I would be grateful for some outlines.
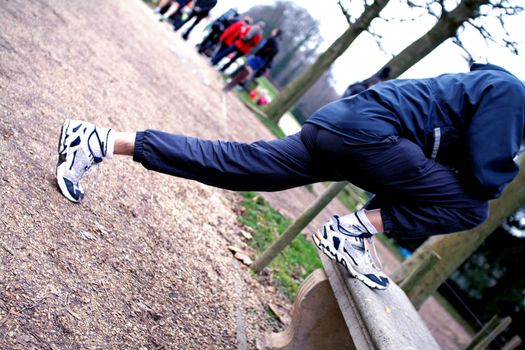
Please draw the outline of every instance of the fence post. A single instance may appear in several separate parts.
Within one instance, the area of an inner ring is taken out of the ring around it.
[[[516,335],[503,346],[501,350],[512,350],[516,348],[522,344],[522,341],[520,337]]]
[[[473,338],[464,350],[482,350],[487,348],[488,346],[494,339],[496,337],[508,327],[512,320],[511,317],[506,317],[501,319],[496,315],[491,318]]]
[[[268,265],[310,222],[323,210],[326,206],[348,183],[347,181],[331,183],[322,194],[314,200],[292,224],[286,229],[284,233],[275,240],[250,266],[254,271],[258,273]]]

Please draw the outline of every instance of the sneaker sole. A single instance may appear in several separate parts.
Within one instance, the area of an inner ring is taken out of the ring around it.
[[[59,188],[64,196],[69,200],[77,204],[79,201],[72,197],[69,192],[66,184],[64,180],[63,171],[63,167],[59,166],[59,162],[57,162],[56,171],[56,177]],[[62,126],[60,131],[60,135],[59,139],[57,152],[60,154],[61,149],[65,146],[65,139],[71,120],[67,119]]]
[[[312,235],[313,241],[317,248],[321,250],[326,256],[335,261],[343,265],[347,270],[351,276],[359,280],[363,283],[370,288],[374,289],[383,290],[388,287],[375,283],[353,269],[352,265],[342,256],[337,251],[330,243],[326,242],[318,230],[316,233]]]

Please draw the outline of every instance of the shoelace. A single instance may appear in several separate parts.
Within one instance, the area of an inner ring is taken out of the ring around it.
[[[383,266],[381,260],[380,261],[373,239],[373,235],[372,237],[366,238],[363,239],[366,245],[366,249],[369,253],[371,250],[374,254],[369,254],[370,260],[371,263],[374,268],[378,270],[383,270]],[[372,249],[369,248],[371,245]]]

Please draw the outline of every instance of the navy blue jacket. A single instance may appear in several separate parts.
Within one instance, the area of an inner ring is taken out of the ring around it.
[[[473,64],[469,73],[445,74],[434,78],[411,80],[392,80],[378,84],[359,94],[333,102],[314,113],[308,122],[340,134],[357,143],[380,142],[391,135],[406,138],[420,146],[428,157],[456,169],[463,186],[474,196],[484,199],[498,198],[506,185],[516,176],[519,169],[513,159],[517,154],[524,136],[525,114],[525,86],[521,81],[503,68],[493,65]]]

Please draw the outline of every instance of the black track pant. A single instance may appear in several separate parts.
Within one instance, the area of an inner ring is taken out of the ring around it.
[[[298,134],[271,141],[258,141],[250,144],[225,141],[213,141],[150,130],[137,133],[134,155],[134,159],[149,169],[176,176],[195,180],[212,186],[239,191],[277,191],[321,181],[337,181],[346,180],[376,195],[367,208],[381,208],[383,223],[386,231],[397,237],[418,237],[459,231],[477,226],[487,217],[488,211],[487,201],[477,199],[465,192],[454,171],[427,158],[419,147],[407,139],[392,137],[364,144],[355,144],[341,136],[307,123]]]

